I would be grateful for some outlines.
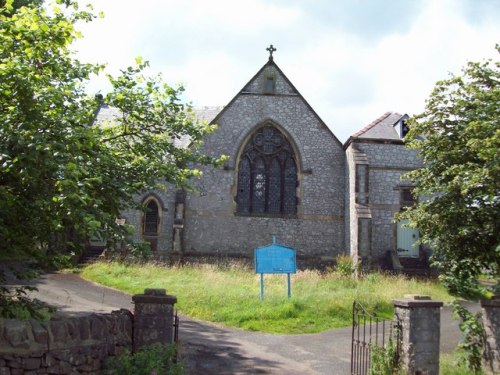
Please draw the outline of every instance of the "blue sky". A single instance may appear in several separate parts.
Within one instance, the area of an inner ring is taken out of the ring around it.
[[[267,47],[272,44],[277,48],[274,60],[341,142],[386,111],[414,114],[423,111],[425,101],[437,80],[447,78],[449,73],[458,73],[466,61],[477,61],[487,58],[499,59],[494,45],[500,42],[500,0],[231,0],[145,0],[141,2],[126,0],[94,0],[95,11],[103,11],[106,16],[80,28],[85,36],[75,46],[82,61],[106,63],[108,71],[113,73],[133,63],[136,55],[150,61],[152,74],[160,72],[170,84],[182,83],[186,87],[185,99],[197,106],[226,105],[268,59]],[[89,88],[93,91],[107,91],[103,79],[95,79]]]

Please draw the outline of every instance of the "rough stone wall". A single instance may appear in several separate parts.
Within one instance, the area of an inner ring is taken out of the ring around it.
[[[488,374],[500,374],[500,297],[497,296],[495,299],[481,301],[483,321],[483,324],[486,336],[483,359],[484,369]]]
[[[239,254],[251,256],[254,248],[271,243],[274,234],[280,242],[297,249],[298,256],[321,256],[332,257],[345,250],[344,235],[344,201],[345,155],[340,144],[302,98],[280,73],[271,64],[269,68],[276,78],[276,92],[272,95],[262,94],[262,83],[267,73],[264,68],[261,75],[256,76],[217,118],[219,129],[205,140],[202,152],[215,156],[226,154],[231,158],[224,169],[203,168],[204,178],[194,183],[199,193],[188,195],[186,200],[185,251],[192,254]],[[296,218],[277,218],[235,215],[236,209],[237,170],[239,153],[245,142],[258,126],[269,120],[282,131],[295,149],[298,165],[298,177],[299,185],[297,189],[298,202]]]
[[[440,320],[440,308],[443,304],[442,302],[432,301],[426,296],[407,296],[404,300],[398,301],[394,301],[395,311],[395,320],[399,322],[401,327],[401,349],[403,368],[404,374],[415,374],[438,375],[439,371]]]
[[[56,319],[41,323],[34,321],[22,321],[11,319],[0,319],[0,374],[18,375],[51,374],[99,374],[105,359],[109,356],[119,355],[125,349],[131,350],[132,342],[132,314],[127,310],[122,310],[106,314],[95,314],[75,317]]]
[[[161,191],[157,190],[150,192],[144,193],[137,197],[137,202],[142,202],[152,195],[160,205],[160,220],[158,238],[158,252],[156,255],[161,259],[165,258],[172,250],[174,212],[175,190],[169,186],[167,191]],[[126,223],[136,228],[133,234],[133,238],[134,242],[143,242],[142,230],[143,212],[139,210],[128,210],[122,212],[122,217],[126,219]]]
[[[170,344],[174,344],[174,333],[173,329],[174,317],[174,304],[178,301],[175,296],[166,295],[165,289],[146,289],[144,294],[137,294],[132,297],[134,304],[134,330],[133,345],[134,353],[143,347],[155,343]]]
[[[400,192],[399,187],[410,183],[400,178],[405,173],[421,166],[421,162],[415,150],[408,149],[402,144],[371,143],[360,141],[356,143],[356,147],[367,156],[369,164],[369,204],[372,216],[372,239],[371,243],[372,257],[375,260],[384,258],[389,250],[395,249],[396,245],[396,232],[395,223],[393,222],[394,214],[400,210]]]

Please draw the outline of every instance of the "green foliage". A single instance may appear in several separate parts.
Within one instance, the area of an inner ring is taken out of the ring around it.
[[[82,63],[74,58],[70,46],[80,33],[75,29],[76,22],[89,22],[95,17],[90,8],[80,10],[76,2],[64,1],[65,10],[55,5],[50,13],[41,7],[22,7],[11,15],[0,9],[0,236],[2,240],[0,251],[8,249],[53,259],[53,254],[59,251],[78,253],[89,237],[105,238],[111,243],[120,243],[129,237],[126,227],[115,222],[121,210],[136,205],[132,199],[138,192],[164,187],[166,183],[178,187],[188,187],[190,178],[201,174],[187,165],[217,163],[217,160],[199,154],[197,148],[202,138],[215,128],[194,120],[189,107],[180,102],[182,87],[174,88],[164,83],[160,77],[147,77],[144,72],[148,64],[139,59],[137,66],[124,69],[118,77],[108,76],[113,88],[105,97],[89,97],[84,89],[91,75],[102,72],[103,66]],[[109,105],[119,110],[119,116],[106,122],[95,123],[95,114],[99,107]],[[188,136],[193,147],[186,149],[176,148],[173,140]]]
[[[445,354],[441,353],[440,356],[440,365],[439,374],[444,375],[471,375],[471,371],[465,366],[460,362],[460,357],[457,352],[449,354]],[[473,375],[483,375],[485,372],[479,371]]]
[[[433,299],[444,300],[451,300],[444,287],[435,282],[410,279],[400,276],[383,275],[377,274],[357,280],[350,276],[346,277],[340,275],[336,272],[324,273],[308,270],[300,271],[291,276],[292,297],[287,299],[286,275],[265,275],[265,299],[260,301],[260,276],[251,269],[236,266],[219,268],[214,266],[198,266],[168,267],[158,264],[126,264],[114,262],[97,262],[86,267],[81,271],[84,278],[133,294],[142,293],[145,288],[165,288],[169,293],[178,296],[177,307],[181,312],[194,318],[249,330],[285,334],[314,333],[334,328],[350,326],[352,322],[352,300],[359,300],[370,311],[377,311],[378,316],[385,319],[391,319],[394,313],[392,301],[410,293],[431,295]]]
[[[348,255],[337,255],[336,260],[335,271],[339,273],[343,276],[352,276],[354,275],[356,271],[356,267],[354,263],[353,262],[353,258]]]
[[[20,267],[18,261],[13,262],[4,262],[0,268],[0,318],[28,320],[32,319],[40,321],[45,321],[49,319],[54,310],[39,300],[33,300],[27,296],[31,292],[37,290],[36,287],[17,285],[23,281],[34,278],[39,275],[39,270],[32,264],[25,262],[24,266]],[[15,285],[5,286],[4,285],[7,278],[7,274],[11,274],[12,280],[16,279]]]
[[[374,345],[370,347],[370,366],[368,375],[403,375],[400,357],[397,346],[393,339],[389,338],[388,342],[385,347]]]
[[[24,6],[33,7],[37,6],[41,6],[43,4],[44,0],[0,0],[0,8],[5,8],[6,14],[10,15],[14,14],[17,10]]]
[[[419,151],[425,166],[406,175],[417,185],[414,194],[423,198],[418,205],[408,209],[400,217],[410,219],[411,226],[418,228],[422,234],[421,240],[433,249],[432,263],[439,268],[443,282],[454,295],[465,297],[478,296],[478,276],[486,271],[498,281],[500,277],[500,152],[500,108],[498,104],[500,100],[500,63],[488,61],[483,63],[469,62],[463,70],[463,75],[438,82],[426,104],[425,111],[409,121],[410,131],[407,136],[408,146]]]
[[[0,285],[0,318],[28,320],[32,319],[40,321],[44,321],[48,320],[53,312],[53,309],[38,300],[33,300],[27,297],[28,292],[35,290],[35,288],[27,286],[23,286],[14,288],[7,288]]]
[[[133,355],[127,351],[121,355],[116,357],[110,357],[106,362],[105,368],[108,375],[181,375],[187,373],[181,364],[176,363],[176,349],[174,345],[169,345],[153,344],[142,349]]]
[[[453,302],[454,312],[455,316],[461,319],[459,326],[462,333],[462,337],[457,349],[458,349],[459,359],[458,364],[468,369],[471,374],[481,374],[482,362],[482,353],[485,340],[485,334],[481,319],[481,313],[473,314],[460,304],[457,300]]]
[[[182,87],[173,88],[162,81],[161,77],[148,77],[144,73],[148,63],[138,59],[135,67],[126,68],[116,77],[108,76],[113,88],[106,96],[88,97],[84,87],[91,76],[102,71],[104,66],[83,63],[74,58],[71,44],[81,35],[76,28],[77,22],[91,22],[95,17],[90,6],[80,9],[76,0],[58,0],[41,8],[38,0],[7,0],[0,10],[0,239],[0,253],[24,254],[56,267],[66,266],[72,254],[79,254],[89,238],[107,239],[110,249],[119,248],[130,239],[127,226],[116,222],[121,210],[137,206],[133,198],[142,191],[165,188],[166,183],[179,188],[189,188],[189,179],[201,173],[187,165],[210,164],[218,165],[220,161],[201,155],[197,148],[204,136],[212,131],[215,127],[197,122],[187,106],[180,102]],[[96,123],[96,111],[107,104],[120,111],[118,116],[105,122]],[[174,146],[174,139],[188,137],[191,141],[191,148],[181,149]],[[13,297],[1,289],[2,297]],[[144,254],[139,248],[136,253]]]

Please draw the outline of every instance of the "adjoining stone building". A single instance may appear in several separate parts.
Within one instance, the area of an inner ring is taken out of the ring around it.
[[[396,213],[415,203],[411,191],[413,187],[410,181],[401,178],[405,173],[422,166],[416,151],[405,147],[402,139],[408,130],[405,121],[409,116],[388,112],[350,137],[344,145],[346,156],[346,241],[349,245],[350,254],[368,265],[383,264],[398,268],[402,267],[398,258],[426,259],[426,255],[423,248],[414,245],[419,238],[418,230],[404,227],[405,222],[395,222],[394,218]]]
[[[412,196],[408,193],[411,186],[400,179],[401,174],[421,165],[415,153],[405,148],[401,139],[405,133],[404,116],[394,113],[386,114],[354,135],[343,146],[276,64],[271,53],[267,62],[225,107],[194,109],[199,118],[219,125],[218,129],[206,138],[201,151],[212,156],[228,155],[229,159],[222,168],[202,167],[203,178],[194,182],[195,192],[186,192],[173,190],[146,192],[137,198],[147,207],[146,211],[124,212],[124,218],[137,228],[135,240],[149,242],[153,250],[160,258],[197,257],[253,257],[253,249],[271,243],[273,234],[281,243],[296,249],[299,266],[333,261],[338,254],[350,254],[368,265],[378,265],[398,249],[400,254],[418,257],[420,252],[411,246],[419,232],[412,232],[393,222],[393,216]],[[102,108],[99,117],[107,117],[112,109]]]

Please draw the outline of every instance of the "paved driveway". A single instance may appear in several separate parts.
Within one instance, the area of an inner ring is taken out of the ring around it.
[[[350,366],[351,327],[332,330],[317,334],[291,335],[276,335],[225,328],[210,323],[194,320],[181,315],[179,338],[180,336],[181,354],[189,369],[191,374],[291,374],[348,374]],[[121,308],[133,309],[130,295],[83,280],[76,274],[46,274],[35,282],[39,290],[34,296],[53,305],[57,305],[60,311],[69,314],[79,314],[91,312],[107,312]],[[451,319],[451,308],[445,307],[442,312],[441,325],[441,352],[450,352],[455,348],[459,338],[459,333],[456,321]]]

